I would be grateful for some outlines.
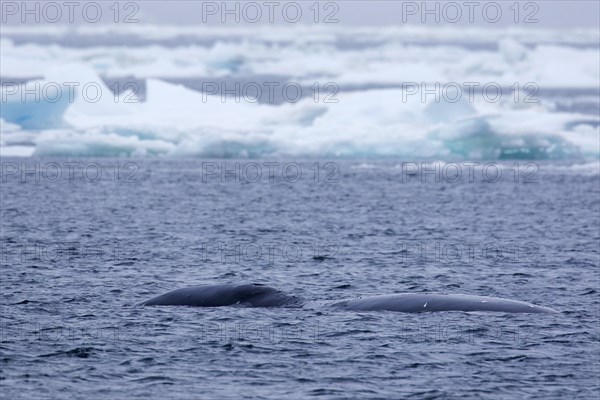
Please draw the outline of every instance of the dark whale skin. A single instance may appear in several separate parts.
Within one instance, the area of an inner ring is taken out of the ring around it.
[[[406,293],[402,294],[377,296],[339,302],[334,305],[347,309],[357,311],[366,311],[381,310],[412,313],[423,312],[455,311],[472,312],[478,312],[535,313],[557,313],[552,309],[520,301],[491,297],[456,294],[418,294]]]
[[[402,294],[385,295],[337,301],[317,302],[319,304],[333,308],[357,311],[390,311],[410,313],[452,311],[475,312],[536,313],[557,313],[553,309],[515,300],[492,297],[457,294],[447,294],[406,293]],[[202,285],[176,289],[148,300],[140,304],[146,306],[180,306],[211,307],[232,306],[237,305],[245,307],[266,307],[297,308],[305,305],[301,299],[288,295],[277,289],[261,284],[236,284]]]
[[[202,285],[176,289],[141,303],[141,305],[151,306],[155,305],[160,306],[181,306],[212,307],[229,306],[238,304],[250,307],[277,307],[289,305],[292,306],[295,302],[294,298],[286,295],[280,291],[271,287],[260,284],[223,284],[219,285]]]

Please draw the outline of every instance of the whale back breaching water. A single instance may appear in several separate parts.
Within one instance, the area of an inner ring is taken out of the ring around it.
[[[520,301],[493,297],[456,294],[418,294],[406,293],[333,301],[316,301],[306,302],[297,297],[288,295],[277,289],[261,284],[221,284],[219,285],[202,285],[176,289],[141,303],[146,306],[184,306],[207,307],[233,306],[252,307],[310,308],[319,307],[328,307],[332,309],[363,311],[390,311],[411,313],[445,311],[527,313],[557,313],[552,309]]]
[[[142,305],[159,305],[207,307],[214,307],[238,305],[249,307],[291,307],[296,301],[295,297],[289,296],[278,290],[268,286],[260,284],[221,284],[217,285],[204,285],[182,288],[173,290],[142,303]]]

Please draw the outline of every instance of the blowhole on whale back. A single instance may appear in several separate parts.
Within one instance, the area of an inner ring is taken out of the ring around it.
[[[250,307],[278,307],[282,308],[317,307],[329,307],[335,309],[361,311],[390,311],[411,313],[445,311],[525,313],[558,313],[553,309],[520,301],[493,297],[456,294],[416,294],[408,293],[377,296],[346,300],[314,302],[307,303],[298,298],[266,285],[254,284],[233,284],[203,285],[176,289],[148,300],[139,304],[146,306],[184,306],[207,307],[233,306]]]

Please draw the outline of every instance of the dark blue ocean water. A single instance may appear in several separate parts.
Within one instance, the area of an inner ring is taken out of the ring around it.
[[[597,163],[578,164],[510,162],[472,167],[458,162],[462,177],[455,180],[456,165],[320,160],[297,162],[286,160],[223,161],[219,160],[2,159],[0,307],[1,393],[5,399],[103,398],[108,399],[182,398],[197,399],[279,398],[595,399],[599,391],[599,291],[600,189]],[[506,297],[555,308],[560,314],[492,314],[455,312],[414,314],[296,309],[138,307],[134,304],[172,289],[196,284],[261,282],[310,300],[408,292],[444,292]]]

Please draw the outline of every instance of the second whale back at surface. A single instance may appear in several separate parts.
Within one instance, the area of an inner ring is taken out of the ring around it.
[[[493,297],[456,294],[419,294],[405,293],[401,294],[376,296],[344,301],[335,304],[344,308],[357,311],[381,311],[379,310],[414,313],[416,312],[459,311],[469,312],[478,311],[518,313],[548,313],[555,312],[554,310],[520,301]]]

